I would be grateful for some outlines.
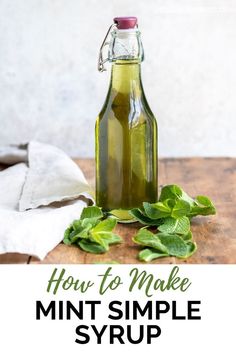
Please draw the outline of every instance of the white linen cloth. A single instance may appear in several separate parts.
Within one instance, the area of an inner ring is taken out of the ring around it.
[[[14,252],[32,255],[42,260],[47,254],[51,250],[63,239],[65,229],[73,220],[79,218],[83,208],[88,205],[93,203],[93,193],[79,167],[61,150],[53,146],[33,141],[28,144],[14,146],[0,147],[0,163],[11,164],[15,164],[0,172],[0,253]]]

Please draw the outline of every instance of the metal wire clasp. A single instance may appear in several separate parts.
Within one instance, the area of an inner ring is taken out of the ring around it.
[[[103,56],[103,50],[105,46],[109,45],[109,42],[107,42],[107,39],[110,33],[114,27],[117,27],[117,25],[113,23],[109,28],[106,34],[99,51],[98,66],[98,71],[101,72],[106,71],[106,69],[104,65],[109,59],[108,58],[104,59]]]

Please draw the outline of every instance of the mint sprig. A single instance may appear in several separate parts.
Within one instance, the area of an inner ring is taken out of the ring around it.
[[[132,240],[143,248],[139,253],[139,260],[148,262],[161,257],[174,256],[180,258],[189,258],[197,249],[197,244],[193,242],[190,224],[192,218],[199,215],[214,215],[217,211],[209,198],[205,196],[198,196],[193,199],[177,185],[167,185],[162,188],[159,200],[155,203],[144,202],[142,208],[135,208],[129,211],[130,217],[128,221],[133,220],[138,221],[145,226],[139,230]],[[102,212],[101,208],[95,206],[91,206],[83,209],[79,220],[74,220],[70,226],[65,230],[63,242],[68,245],[74,244],[81,248],[83,251],[98,254],[109,251],[109,246],[121,242],[122,238],[113,232],[118,220],[123,221],[124,216],[127,217],[127,211],[118,210],[108,213]],[[148,230],[149,227],[157,229],[155,233]]]
[[[149,261],[157,258],[169,256],[175,256],[179,258],[187,258],[193,254],[197,249],[196,243],[192,241],[192,234],[190,228],[190,222],[193,217],[200,215],[214,215],[217,211],[209,198],[205,196],[198,196],[194,199],[191,197],[177,185],[167,185],[162,188],[159,200],[155,203],[143,202],[143,208],[136,208],[131,210],[130,213],[135,219],[147,227],[156,226],[158,232],[155,234],[149,231],[145,228],[140,229],[133,239],[134,242],[139,244],[146,248],[139,253],[139,259],[143,261]]]
[[[113,232],[113,230],[118,222],[114,219],[110,218],[103,220],[104,215],[100,208],[96,206],[92,206],[84,208],[81,214],[80,219],[74,220],[70,226],[65,230],[63,242],[68,245],[74,244],[78,246],[83,250],[87,252],[99,254],[108,251],[111,244],[118,243],[122,241],[121,237]]]

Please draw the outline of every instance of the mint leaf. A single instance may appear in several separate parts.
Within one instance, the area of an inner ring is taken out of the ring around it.
[[[160,233],[159,232],[158,237],[163,245],[165,246],[169,254],[173,256],[180,257],[186,256],[188,252],[188,248],[186,244],[182,238],[176,235],[173,235]]]
[[[109,245],[114,244],[120,243],[122,242],[122,238],[118,235],[114,233],[111,232],[109,235],[109,238],[106,238],[105,236],[105,238],[107,241]]]
[[[121,242],[122,239],[117,235],[111,232],[103,232],[101,231],[98,233],[91,232],[90,239],[93,242],[95,242],[99,244],[104,248],[107,250],[109,249],[109,245],[112,244]]]
[[[211,201],[207,196],[202,196],[200,195],[196,197],[195,200],[196,203],[201,206],[201,205],[207,207],[214,207]]]
[[[167,253],[163,253],[152,248],[146,248],[139,252],[139,260],[147,262],[149,262],[153,260],[158,258],[163,257],[169,256],[169,254]]]
[[[111,241],[111,244],[114,240],[114,234],[111,232],[116,225],[117,221],[116,220],[112,218],[108,218],[108,219],[102,221],[97,225],[93,228],[91,229],[90,234],[90,239],[101,245],[101,246],[107,250],[108,250],[110,241]],[[118,240],[118,236],[117,235],[116,240]]]
[[[182,189],[177,185],[167,185],[162,188],[160,196],[159,201],[163,202],[164,201],[167,199],[179,199],[182,195]]]
[[[106,250],[104,251],[108,251],[109,247],[109,245],[105,239],[104,239],[103,235],[99,234],[91,234],[90,238],[91,242],[95,242],[95,243],[100,245]]]
[[[108,219],[101,221],[92,229],[92,232],[95,233],[102,231],[102,232],[106,231],[108,232],[113,230],[117,223],[116,219],[112,218],[108,218]]]
[[[76,243],[79,238],[88,238],[89,236],[89,231],[92,227],[92,224],[88,224],[85,228],[78,232],[79,231],[74,231],[70,236],[71,244]]]
[[[190,223],[189,219],[185,216],[183,216],[177,219],[173,218],[166,218],[163,220],[163,224],[158,227],[158,230],[164,233],[174,234],[175,233],[179,234],[184,235],[188,234],[190,230]]]
[[[82,250],[86,251],[86,252],[98,254],[105,253],[106,251],[106,249],[101,246],[101,245],[94,242],[92,242],[88,240],[82,239],[84,240],[79,241],[78,244]]]
[[[96,207],[88,207],[84,208],[81,214],[81,219],[77,220],[74,220],[72,224],[65,230],[63,242],[68,245],[75,244],[79,246],[83,250],[87,252],[96,253],[102,253],[108,250],[110,244],[114,244],[122,241],[121,237],[117,235],[112,232],[117,223],[115,219],[110,218],[101,221],[103,214],[100,208]]]
[[[167,217],[171,215],[172,207],[169,203],[170,200],[169,199],[163,202],[159,202],[152,204],[145,202],[143,204],[144,210],[146,215],[151,219],[153,219],[153,220]]]
[[[146,229],[141,229],[133,239],[134,242],[143,246],[148,247],[143,250],[139,254],[139,260],[149,261],[156,258],[168,256],[175,256],[179,258],[186,258],[194,252],[195,252],[196,248],[194,243],[190,241],[186,242],[179,236],[175,234],[162,233],[154,234]]]
[[[75,232],[78,233],[79,233],[89,226],[92,227],[96,226],[99,222],[99,219],[95,218],[83,218],[85,219],[74,220],[72,224],[72,226]]]
[[[82,220],[80,220],[81,224],[82,229],[83,228],[87,226],[88,225],[92,225],[92,227],[96,226],[100,221],[101,220],[95,217],[91,218],[85,218]]]
[[[63,244],[71,245],[70,235],[72,230],[74,229],[70,226],[71,227],[69,227],[65,230],[63,242],[65,243]]]
[[[187,202],[191,205],[193,205],[194,201],[180,186],[176,185],[167,185],[162,188],[161,193],[159,200],[159,201],[163,201],[167,199],[182,200],[186,201]]]
[[[191,241],[192,239],[192,232],[190,231],[186,234],[179,235],[181,234],[178,235],[185,241]]]
[[[158,237],[157,235],[156,235],[144,228],[145,229],[140,229],[137,234],[133,237],[133,241],[138,244],[141,245],[150,247],[155,249],[161,252],[166,253],[167,253],[168,250],[167,249],[162,243]]]
[[[88,206],[90,207],[85,207],[82,212],[80,218],[80,220],[82,220],[86,218],[94,218],[101,219],[103,216],[103,214],[100,208],[96,206]]]
[[[90,233],[90,237],[91,241],[93,241],[99,244],[104,248],[105,248],[107,251],[109,247],[109,243],[108,242],[111,237],[111,232],[113,228],[114,228],[116,224],[116,220],[114,219],[106,219],[98,224],[97,226],[92,229]]]
[[[136,220],[145,225],[154,226],[159,225],[163,222],[162,221],[161,219],[154,219],[154,220],[150,218],[141,211],[143,210],[136,208],[130,210],[130,213]]]
[[[132,215],[133,214],[130,214],[129,210],[125,209],[114,209],[107,213],[108,215],[109,216],[114,218],[120,223],[132,223],[136,221]]]
[[[209,198],[205,196],[198,196],[195,198],[195,202],[194,205],[191,209],[190,215],[191,217],[199,215],[203,215],[204,216],[208,215],[212,215],[216,214],[216,209],[215,207]]]
[[[180,218],[180,217],[188,215],[190,211],[190,204],[187,202],[183,200],[177,200],[172,210],[171,215],[174,218]]]
[[[81,231],[82,230],[81,221],[82,220],[74,220],[71,225],[71,226],[73,229],[73,230],[77,231]]]
[[[180,199],[185,201],[189,203],[190,206],[193,206],[194,204],[194,199],[189,196],[183,189],[182,191],[182,195]]]
[[[189,257],[195,253],[197,249],[197,246],[195,242],[188,242],[186,243],[187,247],[187,252],[185,256],[179,256],[179,258],[183,258],[185,259]]]

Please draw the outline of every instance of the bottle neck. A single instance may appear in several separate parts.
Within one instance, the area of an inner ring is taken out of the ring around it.
[[[142,91],[141,72],[141,66],[139,60],[117,60],[112,64],[111,83],[111,89],[117,92],[127,94],[134,93],[140,95]]]
[[[112,64],[111,84],[110,87],[113,91],[125,94],[136,96],[136,97],[141,96],[142,88],[140,68],[140,63],[143,61],[144,57],[143,49],[138,28],[131,29],[125,30],[120,30],[116,28],[111,34],[112,38],[109,45],[108,59]]]

